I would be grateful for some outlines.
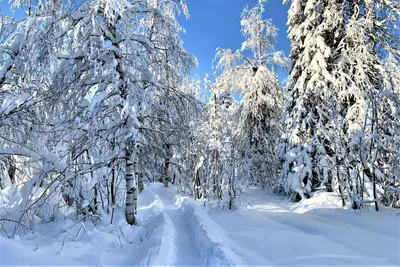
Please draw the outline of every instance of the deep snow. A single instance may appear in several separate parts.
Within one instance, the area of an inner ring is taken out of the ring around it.
[[[253,190],[247,198],[249,205],[244,209],[235,212],[227,211],[210,213],[210,217],[219,225],[224,227],[225,232],[231,241],[229,245],[235,253],[245,260],[246,265],[322,265],[369,265],[374,266],[391,265],[400,266],[400,212],[392,209],[383,209],[378,213],[372,210],[354,211],[340,208],[340,201],[330,193],[321,193],[313,198],[299,203],[292,203],[286,200],[285,197],[267,193],[261,190]]]
[[[268,265],[380,265],[400,265],[400,212],[392,209],[384,209],[378,213],[369,210],[355,211],[340,208],[337,198],[330,194],[321,193],[312,199],[294,204],[279,196],[260,190],[251,190],[247,198],[248,205],[234,211],[209,210],[191,199],[177,194],[173,188],[165,189],[158,182],[146,186],[145,191],[140,195],[138,216],[139,222],[137,227],[129,227],[122,219],[118,224],[93,227],[90,223],[78,224],[68,220],[38,225],[33,233],[8,239],[0,236],[0,265],[92,265],[193,266]]]

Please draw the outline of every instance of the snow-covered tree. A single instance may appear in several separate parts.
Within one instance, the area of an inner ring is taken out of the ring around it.
[[[308,198],[313,189],[319,187],[330,189],[334,170],[333,164],[335,159],[333,141],[331,135],[333,117],[332,108],[335,99],[331,89],[332,75],[332,63],[335,58],[335,49],[339,40],[343,22],[342,9],[340,1],[314,0],[293,0],[289,11],[288,20],[289,29],[288,34],[291,44],[291,64],[290,77],[288,85],[288,100],[285,107],[284,122],[284,134],[280,146],[282,161],[281,181],[284,189],[294,199]]]
[[[1,64],[1,97],[5,124],[1,125],[5,132],[13,130],[12,139],[2,141],[2,154],[11,159],[17,156],[27,158],[38,163],[28,165],[25,169],[34,169],[33,173],[24,176],[27,211],[48,202],[52,195],[59,203],[74,208],[81,219],[91,218],[112,221],[115,207],[124,204],[127,222],[132,225],[136,223],[138,181],[143,175],[143,148],[152,138],[151,133],[160,132],[162,136],[168,136],[170,129],[163,129],[162,121],[178,124],[175,113],[168,113],[173,103],[189,97],[177,89],[195,62],[194,58],[183,49],[179,34],[183,30],[179,25],[176,17],[182,9],[188,15],[184,1],[127,1],[95,0],[76,3],[49,0],[37,3],[16,1],[14,5],[27,13],[26,17],[17,21],[7,17],[1,37],[2,50],[9,52]],[[32,199],[32,190],[35,186],[43,188],[37,200]],[[120,190],[122,184],[126,186],[125,192]],[[10,179],[1,183],[8,184]]]
[[[398,159],[398,92],[396,92],[396,73],[389,70],[398,67],[398,29],[399,6],[391,1],[301,1],[293,1],[289,13],[289,36],[292,41],[292,49],[291,53],[292,65],[289,87],[289,97],[286,109],[285,120],[286,131],[281,145],[283,161],[282,180],[285,191],[293,196],[308,197],[313,189],[324,187],[329,190],[337,190],[345,205],[348,198],[354,208],[360,208],[363,203],[374,202],[377,209],[378,198],[383,197],[386,203],[394,203],[386,196],[389,183],[392,191],[397,185],[395,176]],[[391,59],[392,64],[386,63],[387,59]]]
[[[274,46],[278,31],[271,21],[263,18],[265,10],[264,5],[267,1],[261,0],[252,8],[245,7],[241,16],[242,33],[245,38],[240,50],[234,51],[227,49],[219,49],[216,54],[217,66],[223,72],[217,79],[216,86],[225,87],[231,92],[237,92],[241,93],[240,107],[237,113],[240,130],[240,134],[242,141],[236,149],[241,151],[243,163],[239,173],[243,177],[247,172],[250,183],[264,187],[278,178],[279,161],[275,152],[275,146],[280,134],[280,123],[284,98],[284,90],[279,81],[275,71],[277,67],[284,67],[287,63],[281,52],[276,52]]]
[[[207,199],[209,204],[215,204],[223,208],[233,208],[235,199],[238,194],[235,192],[237,171],[238,149],[237,151],[238,132],[235,117],[238,104],[234,99],[232,94],[226,91],[223,94],[217,83],[206,80],[206,86],[211,93],[206,105],[206,113],[197,128],[197,132],[195,136],[195,150],[196,158],[195,181],[194,187],[195,198]]]
[[[347,1],[344,5],[344,16],[346,23],[341,40],[338,47],[338,57],[334,68],[335,74],[335,80],[333,87],[338,94],[337,107],[340,135],[342,139],[341,146],[345,148],[340,151],[340,159],[337,163],[339,185],[344,189],[352,204],[353,208],[359,208],[366,202],[373,201],[378,211],[378,189],[386,192],[390,184],[392,189],[399,184],[396,178],[398,174],[397,166],[399,159],[398,149],[399,127],[399,96],[396,81],[398,74],[392,71],[400,64],[393,61],[399,50],[396,29],[399,16],[399,7],[390,1]],[[384,62],[391,58],[391,62]]]

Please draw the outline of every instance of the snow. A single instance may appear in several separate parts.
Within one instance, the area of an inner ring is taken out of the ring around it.
[[[222,227],[231,241],[229,245],[235,253],[244,259],[246,265],[318,265],[322,266],[331,265],[371,265],[375,266],[390,265],[398,266],[400,262],[400,214],[392,209],[387,209],[378,213],[369,210],[355,211],[341,208],[339,199],[331,193],[318,193],[315,197],[296,203],[291,203],[283,196],[279,196],[260,190],[254,189],[247,199],[249,206],[238,211],[213,212],[209,215],[218,225]]]
[[[224,210],[210,210],[204,207],[203,202],[197,202],[188,197],[177,194],[175,188],[164,188],[161,183],[146,184],[143,193],[139,195],[138,226],[132,227],[126,224],[123,218],[123,212],[116,212],[114,225],[101,224],[95,227],[89,222],[77,223],[67,219],[45,224],[38,224],[32,233],[11,238],[0,237],[0,261],[2,265],[98,265],[105,266],[128,265],[155,266],[205,266],[292,265],[396,265],[400,264],[399,241],[400,213],[393,209],[384,209],[378,213],[370,210],[356,211],[341,208],[339,199],[331,193],[319,192],[311,199],[304,200],[299,203],[290,202],[282,196],[258,189],[251,189],[246,199],[246,204],[236,211]]]

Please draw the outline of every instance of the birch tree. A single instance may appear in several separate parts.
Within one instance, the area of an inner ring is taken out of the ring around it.
[[[252,183],[264,187],[268,185],[271,186],[278,176],[279,162],[275,149],[280,132],[280,122],[282,115],[282,107],[284,99],[284,90],[279,81],[276,72],[276,67],[285,67],[286,60],[282,53],[275,50],[275,41],[278,31],[271,21],[263,18],[265,1],[261,0],[252,8],[245,7],[241,15],[241,32],[245,39],[240,50],[234,51],[227,49],[219,49],[216,54],[217,66],[223,72],[218,78],[216,83],[226,86],[232,91],[240,92],[242,96],[238,113],[241,131],[240,135],[243,141],[236,149],[240,150],[246,163],[242,169],[247,169]],[[245,175],[246,171],[242,170],[241,175]]]
[[[359,208],[370,201],[374,202],[376,210],[378,210],[379,191],[391,184],[397,184],[395,176],[396,171],[393,164],[398,161],[396,142],[398,133],[398,122],[399,96],[396,87],[396,73],[391,73],[388,68],[388,64],[384,63],[388,57],[393,59],[398,52],[398,37],[395,32],[396,23],[399,17],[399,8],[393,2],[377,1],[347,1],[344,6],[344,13],[347,18],[343,36],[338,48],[340,53],[335,69],[336,76],[334,87],[339,93],[338,109],[341,116],[341,134],[344,138],[344,144],[347,150],[342,152],[340,180],[341,184],[346,190],[353,208]],[[373,190],[367,189],[370,183]]]
[[[2,88],[15,92],[12,98],[2,94],[3,107],[10,106],[4,115],[17,118],[12,128],[18,139],[28,138],[27,146],[21,147],[22,142],[14,139],[20,148],[14,146],[12,156],[16,155],[37,160],[39,169],[33,177],[26,177],[26,193],[28,210],[39,203],[46,203],[50,195],[58,197],[69,206],[75,208],[80,219],[108,220],[109,211],[113,220],[114,209],[120,205],[124,206],[128,224],[136,224],[138,180],[141,176],[143,155],[142,148],[151,138],[150,132],[157,132],[160,127],[153,110],[164,110],[168,108],[161,100],[171,95],[177,99],[184,98],[182,93],[175,93],[177,87],[195,61],[193,57],[183,49],[179,34],[182,29],[175,18],[182,9],[188,15],[185,2],[164,1],[158,5],[153,1],[127,1],[95,0],[77,4],[66,1],[47,1],[35,4],[29,2],[18,7],[27,11],[27,17],[18,22],[8,18],[9,26],[2,34],[2,48],[9,51],[9,55],[2,64]],[[36,186],[43,187],[43,193],[38,201],[31,201],[31,189]],[[4,140],[2,150],[6,156],[10,155],[10,140]],[[170,81],[166,87],[165,65],[169,67]],[[16,89],[21,85],[28,94],[19,94]],[[118,189],[121,182],[125,185],[125,192]],[[163,113],[167,122],[172,114]],[[37,116],[32,124],[28,115]],[[166,64],[166,51],[170,63]],[[157,17],[153,24],[147,23]]]

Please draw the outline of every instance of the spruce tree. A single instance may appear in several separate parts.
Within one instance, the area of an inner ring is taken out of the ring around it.
[[[284,190],[294,199],[308,198],[313,189],[320,187],[330,190],[333,174],[333,167],[335,156],[331,134],[333,117],[332,107],[334,99],[330,88],[332,80],[332,63],[335,57],[334,52],[338,42],[343,21],[341,14],[340,1],[316,0],[293,0],[289,11],[288,22],[289,27],[288,36],[292,43],[290,59],[292,64],[288,86],[288,100],[285,107],[284,122],[284,132],[280,147],[280,153],[282,160],[281,182]]]

